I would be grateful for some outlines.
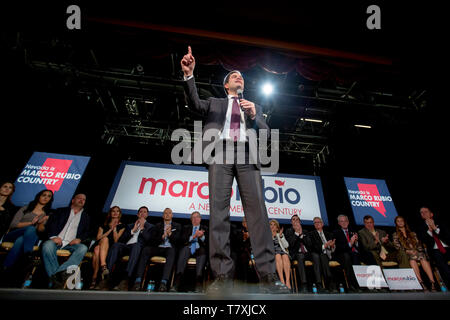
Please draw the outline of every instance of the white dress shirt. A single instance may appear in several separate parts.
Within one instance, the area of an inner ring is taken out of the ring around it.
[[[228,105],[223,130],[221,131],[219,136],[221,140],[227,140],[234,141],[230,136],[230,130],[231,118],[233,102],[233,95],[228,95]],[[239,142],[246,142],[247,140],[245,119],[243,110],[240,108],[241,119],[240,120],[240,129]],[[194,77],[192,75],[188,77],[184,76],[185,81],[189,80]],[[239,99],[237,102],[238,102],[239,105]]]
[[[63,229],[58,236],[58,237],[62,239],[62,247],[64,247],[69,244],[72,240],[76,239],[77,231],[79,223],[80,223],[81,215],[82,214],[84,209],[82,209],[76,214],[75,214],[73,209],[71,209],[69,217]]]

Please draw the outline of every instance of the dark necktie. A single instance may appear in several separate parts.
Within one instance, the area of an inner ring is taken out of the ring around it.
[[[238,101],[237,102],[238,97],[233,97],[232,109],[230,125],[230,138],[234,141],[238,141],[240,136],[240,124],[241,116],[240,109]]]
[[[439,251],[443,254],[447,253],[446,252],[446,250],[443,246],[437,235],[434,231],[432,231],[433,237],[435,241]]]

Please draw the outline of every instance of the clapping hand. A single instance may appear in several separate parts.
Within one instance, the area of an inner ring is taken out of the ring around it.
[[[437,228],[435,224],[433,219],[426,219],[426,224],[427,224],[430,231],[435,231]]]

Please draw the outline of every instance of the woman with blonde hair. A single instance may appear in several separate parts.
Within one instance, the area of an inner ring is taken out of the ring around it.
[[[394,221],[396,227],[396,231],[393,235],[393,242],[397,250],[402,250],[406,253],[409,258],[409,262],[417,277],[424,290],[424,291],[428,291],[422,280],[418,263],[419,261],[423,269],[427,275],[431,283],[431,291],[436,293],[436,287],[434,279],[432,270],[430,265],[429,260],[423,247],[421,243],[418,239],[416,233],[411,231],[405,220],[402,216],[397,216]]]
[[[290,257],[288,251],[288,247],[289,245],[283,233],[283,228],[280,228],[278,221],[274,219],[270,221],[270,227],[272,232],[272,236],[274,243],[275,251],[275,255],[276,269],[281,282],[291,289],[290,280],[290,267],[291,269]]]

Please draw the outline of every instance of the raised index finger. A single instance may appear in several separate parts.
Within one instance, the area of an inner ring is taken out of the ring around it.
[[[192,56],[192,50],[190,46],[188,46],[188,54],[191,54]]]

